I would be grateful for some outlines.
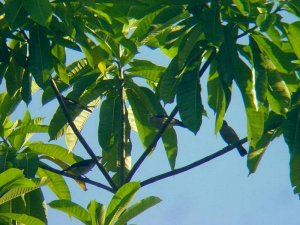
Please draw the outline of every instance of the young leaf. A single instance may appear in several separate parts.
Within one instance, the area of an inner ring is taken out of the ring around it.
[[[117,220],[120,216],[126,209],[126,208],[130,203],[133,199],[135,197],[136,193],[140,187],[140,186],[139,182],[131,182],[122,186],[115,194],[109,204],[107,209],[105,221],[105,225],[114,225]]]
[[[151,207],[157,204],[161,201],[159,198],[153,196],[149,196],[151,197],[148,197],[139,201],[127,209],[118,219],[114,225],[124,225],[133,218],[140,214]]]

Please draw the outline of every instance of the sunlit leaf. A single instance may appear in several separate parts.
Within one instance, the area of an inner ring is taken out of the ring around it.
[[[51,202],[48,204],[51,208],[62,211],[66,213],[71,217],[73,217],[85,223],[89,222],[91,219],[89,213],[81,206],[69,200],[63,199],[59,200],[55,200]]]

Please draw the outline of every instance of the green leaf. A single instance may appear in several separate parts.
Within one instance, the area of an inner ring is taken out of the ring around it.
[[[127,209],[119,218],[114,225],[124,225],[133,218],[140,214],[151,207],[157,204],[161,201],[159,198],[153,196],[149,196],[151,197],[148,197],[139,201],[132,206]]]
[[[99,203],[94,200],[92,200],[89,204],[87,208],[88,208],[88,211],[91,217],[91,225],[104,225],[105,219],[106,210],[104,206],[105,205],[103,205]]]
[[[15,161],[15,166],[23,170],[24,175],[28,178],[34,178],[38,168],[38,164],[39,160],[36,154],[34,153],[23,152],[18,154],[17,155]]]
[[[15,221],[17,221],[23,224],[30,225],[45,225],[46,223],[34,217],[26,215],[26,214],[7,213],[0,213],[0,217],[5,217],[11,219]]]
[[[202,121],[202,114],[203,108],[201,100],[200,91],[201,91],[199,82],[198,73],[197,69],[188,73],[184,74],[178,87],[177,94],[177,104],[179,111],[180,116],[184,125],[190,130],[196,134],[200,128]]]
[[[300,58],[300,45],[299,41],[300,29],[300,22],[298,21],[290,24],[288,24],[287,33],[288,39],[291,45],[292,46],[295,53],[299,60]]]
[[[249,0],[233,0],[234,3],[243,16],[247,16],[249,14],[250,6]]]
[[[277,18],[275,14],[274,13],[268,14],[270,13],[262,13],[258,15],[256,21],[257,26],[259,27],[262,32],[264,32],[268,30],[269,28],[274,26],[274,23],[276,23]]]
[[[10,169],[3,171],[5,172],[0,173],[0,188],[4,187],[3,186],[15,181],[24,177],[23,172],[24,171],[14,168],[10,168]]]
[[[239,63],[238,72],[235,77],[235,80],[242,94],[245,108],[247,117],[248,139],[251,140],[250,145],[254,146],[261,137],[263,133],[264,127],[263,128],[264,120],[264,116],[262,108],[259,108],[255,95],[254,84],[253,74],[249,68],[244,62],[240,60]]]
[[[18,66],[15,60],[13,59],[12,59],[4,75],[4,76],[6,80],[6,89],[8,93],[10,96],[14,96],[20,89],[22,84],[22,77],[24,73],[24,69],[22,67]]]
[[[54,173],[51,172],[47,170],[41,169],[43,168],[38,168],[38,169],[37,173],[39,177],[46,177],[50,180],[49,181],[47,184],[50,189],[59,199],[64,199],[71,200],[71,195],[68,187],[64,179],[61,175]]]
[[[177,136],[175,131],[174,128],[172,128],[168,127],[162,135],[162,140],[166,153],[170,166],[172,170],[176,167],[175,166],[177,155],[178,150],[177,143]]]
[[[223,123],[223,120],[227,106],[229,102],[227,102],[225,87],[223,87],[222,81],[215,64],[212,64],[212,65],[210,69],[209,76],[207,84],[208,96],[208,105],[213,109],[216,116],[215,134],[217,134],[221,128]],[[228,89],[227,87],[228,97],[231,93],[231,85]],[[230,97],[229,96],[229,101],[230,101]]]
[[[26,203],[26,209],[25,213],[30,216],[34,217],[41,220],[42,221],[46,224],[47,224],[47,217],[46,212],[47,214],[47,208],[46,204],[44,200],[43,194],[41,189],[37,189],[28,193],[24,196],[24,199]]]
[[[255,147],[251,146],[250,145],[250,150],[248,154],[247,166],[249,170],[249,174],[253,173],[256,171],[259,164],[268,146],[271,142],[276,137],[280,134],[281,130],[279,127],[275,126],[274,125],[280,124],[283,119],[283,117],[271,111],[269,114],[268,118],[264,125],[265,131],[261,138],[257,143]],[[274,129],[270,129],[271,127],[275,127]]]
[[[62,211],[69,215],[71,217],[73,217],[79,220],[85,224],[88,224],[91,220],[89,213],[82,207],[79,205],[69,200],[63,199],[59,200],[55,200],[53,201],[48,204],[51,208]]]
[[[9,25],[12,29],[13,30],[17,28],[17,27],[21,27],[25,22],[26,21],[25,18],[27,18],[27,13],[23,7],[23,4],[20,4],[20,0],[7,0],[5,6],[5,17]]]
[[[255,85],[256,97],[258,101],[262,103],[265,102],[267,96],[268,84],[267,70],[264,64],[264,59],[258,46],[252,38],[250,38],[250,42],[249,45],[251,48],[252,53],[253,57],[253,61],[255,77]]]
[[[162,75],[157,88],[158,93],[161,99],[166,103],[172,103],[174,100],[178,85],[179,85],[181,76],[184,71],[182,71],[178,64],[178,57],[174,57],[176,58],[173,58],[169,65]]]
[[[46,125],[33,124],[29,124],[27,125],[21,126],[15,129],[9,136],[9,137],[21,135],[33,133],[47,133],[48,131],[48,126]]]
[[[120,137],[122,113],[121,104],[121,100],[119,96],[110,96],[105,100],[104,100],[101,106],[100,113],[100,119],[98,131],[98,138],[100,146],[104,149],[109,149]]]
[[[274,71],[269,71],[268,76],[268,80],[269,86],[267,94],[267,98],[269,103],[272,108],[272,110],[276,112],[278,114],[284,115],[287,113],[291,103],[291,95],[287,86],[282,77],[277,71],[273,70]]]
[[[31,88],[32,84],[32,78],[28,70],[25,70],[24,74],[23,74],[21,90],[21,93],[23,101],[28,105],[31,102],[32,98],[32,92]]]
[[[185,65],[193,50],[195,50],[196,47],[195,46],[200,37],[204,30],[202,24],[198,23],[200,24],[198,24],[192,28],[183,40],[179,50],[178,55],[177,61],[179,68],[182,68],[184,64]]]
[[[8,184],[4,187],[1,187],[0,196],[1,196],[0,200],[0,204],[2,204],[6,202],[16,198],[22,196],[27,193],[31,192],[39,188],[44,185],[49,181],[47,178],[44,177],[40,179],[35,179],[35,181],[29,180],[31,179],[23,178],[17,179],[12,182],[13,183]]]
[[[23,0],[22,3],[24,7],[30,16],[33,21],[34,19],[34,21],[42,26],[48,27],[50,23],[52,16],[52,8],[50,2],[47,0]]]
[[[58,145],[52,144],[37,143],[33,143],[28,146],[28,148],[31,150],[39,154],[43,154],[47,156],[54,157],[52,158],[58,159],[69,164],[69,165],[73,164],[82,160],[82,158],[70,152],[66,149]]]
[[[133,199],[135,197],[136,193],[140,187],[140,186],[139,182],[131,182],[122,186],[114,195],[108,206],[106,214],[105,225],[114,225],[117,220],[120,216],[126,209],[126,208],[130,203]]]
[[[278,72],[286,74],[290,73],[290,71],[293,71],[293,67],[291,63],[292,59],[290,55],[284,52],[274,44],[272,42],[265,38],[260,35],[253,34],[252,37],[254,39],[262,53],[264,54],[271,60],[275,67]]]
[[[231,84],[233,79],[236,75],[238,72],[238,68],[239,58],[235,41],[231,33],[232,29],[232,27],[228,25],[228,26],[224,28],[224,41],[220,48],[217,58],[219,74],[222,79],[227,85]]]
[[[290,177],[292,186],[294,189],[294,193],[296,194],[300,194],[300,172],[299,174],[300,168],[300,111],[298,106],[287,114],[287,118],[284,122],[282,128],[283,126],[283,135],[286,143],[288,144],[290,152],[291,157],[290,158]]]
[[[40,87],[44,87],[46,81],[49,80],[51,71],[53,67],[53,61],[50,48],[50,43],[46,33],[45,29],[40,26],[32,26],[31,31],[30,29],[29,51],[29,68],[36,82]],[[32,0],[25,0],[29,2]]]
[[[213,4],[214,6],[210,8],[205,8],[202,10],[200,23],[202,24],[202,28],[204,32],[205,38],[209,41],[218,46],[223,42],[224,38],[224,34],[219,15],[219,8],[218,10],[215,6],[217,4]]]
[[[128,69],[127,70],[129,73],[125,75],[132,77],[141,77],[147,80],[154,82],[158,82],[160,78],[162,73],[164,72],[165,68],[161,66],[159,66],[149,61],[145,60],[141,60],[135,59],[134,61],[130,63],[130,66],[132,66]]]

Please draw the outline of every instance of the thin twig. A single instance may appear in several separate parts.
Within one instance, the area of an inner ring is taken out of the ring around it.
[[[256,30],[258,27],[256,24],[255,26],[245,31],[239,35],[235,36],[234,39],[238,39],[243,37],[249,33],[250,33]]]
[[[162,125],[158,132],[151,143],[150,144],[134,165],[128,175],[126,179],[126,182],[129,182],[132,178],[135,173],[141,165],[145,159],[156,145],[159,140],[169,125],[173,118],[174,118],[178,111],[178,107],[176,105],[168,117],[168,119]],[[207,69],[211,62],[214,58],[216,54],[216,53],[215,49],[214,49],[202,67],[199,71],[199,78],[201,78],[205,71]]]
[[[141,182],[141,186],[145,186],[158,181],[187,171],[199,166],[212,160],[229,152],[236,148],[237,146],[247,142],[247,138],[244,138],[242,139],[234,145],[231,145],[224,148],[214,153],[203,158],[192,163],[177,169],[152,177]]]
[[[89,184],[93,185],[108,191],[114,193],[114,190],[110,187],[107,186],[103,184],[80,176],[76,176],[66,172],[63,172],[54,168],[51,167],[44,163],[40,162],[39,165],[40,168],[47,170],[54,173],[68,177],[73,179],[82,181]]]
[[[20,33],[22,34],[26,41],[28,43],[30,40],[26,33],[23,29],[20,29]]]
[[[118,190],[115,184],[112,179],[107,172],[104,167],[98,160],[95,154],[91,148],[85,140],[77,128],[72,119],[63,100],[62,96],[59,91],[53,79],[50,79],[50,82],[51,86],[55,93],[56,97],[63,112],[68,122],[74,133],[77,137],[78,139],[86,150],[87,152],[95,162],[97,166],[104,176],[114,191]]]

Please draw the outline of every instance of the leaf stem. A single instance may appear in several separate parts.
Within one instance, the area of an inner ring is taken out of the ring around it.
[[[58,89],[54,80],[50,78],[50,83],[52,88],[55,93],[56,97],[63,112],[70,126],[77,137],[78,139],[86,150],[87,152],[95,162],[97,166],[104,176],[114,191],[118,190],[117,189],[117,188],[111,177],[109,175],[102,164],[98,162],[96,155],[83,137],[77,128],[72,119],[63,100],[63,98]]]

